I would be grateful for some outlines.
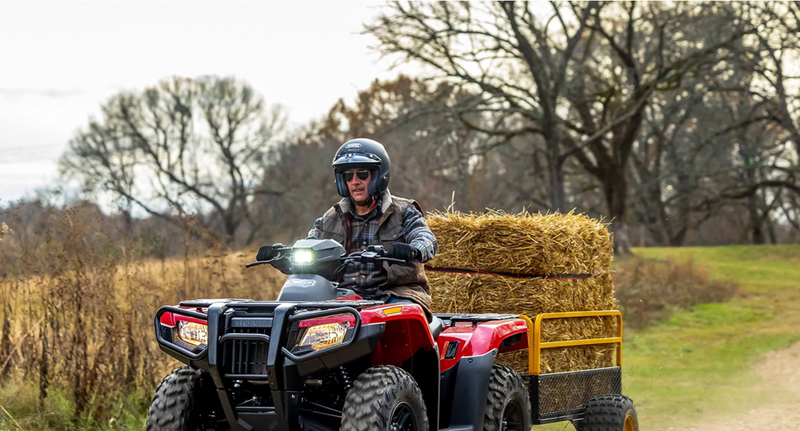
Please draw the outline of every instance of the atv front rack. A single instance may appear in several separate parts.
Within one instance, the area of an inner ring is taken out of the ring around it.
[[[285,357],[297,364],[303,370],[318,368],[323,364],[322,357],[337,357],[336,353],[364,340],[359,336],[362,328],[359,309],[384,304],[379,301],[334,301],[291,303],[228,300],[211,302],[201,301],[181,302],[182,307],[190,306],[198,310],[169,306],[161,307],[156,314],[154,320],[158,344],[164,352],[185,363],[195,362],[199,365],[210,365],[213,370],[217,364],[222,368],[219,377],[268,381],[272,380],[266,363],[253,364],[256,356],[266,356],[268,348],[272,346]],[[282,334],[282,329],[302,320],[326,317],[341,314],[353,315],[354,325],[345,342],[340,345],[318,352],[294,353],[282,345],[278,350],[278,343],[270,343],[272,337]],[[162,325],[162,318],[166,313],[201,322],[209,327],[209,339],[214,341],[208,345],[193,346],[180,340],[177,334],[178,326]],[[244,368],[229,366],[229,362],[242,363]],[[214,320],[215,325],[209,325],[209,319]],[[364,334],[372,338],[375,334]],[[237,320],[242,326],[237,328]],[[201,309],[208,309],[202,314]]]
[[[157,341],[160,346],[165,346],[173,352],[166,352],[175,357],[175,354],[182,355],[191,360],[202,360],[207,356],[208,348],[196,348],[190,351],[188,348],[175,342],[178,336],[174,332],[178,328],[168,328],[161,325],[162,316],[167,313],[193,318],[207,323],[207,315],[193,310],[170,306],[163,306],[157,312],[154,319]],[[171,329],[173,332],[168,333],[164,332]]]
[[[589,400],[599,395],[621,394],[622,336],[623,326],[621,312],[617,310],[600,311],[549,313],[538,314],[534,321],[524,315],[520,316],[528,325],[528,361],[529,375],[522,376],[529,384],[529,394],[531,402],[534,424],[543,424],[568,420],[579,420],[583,418],[585,407]],[[542,350],[546,349],[616,343],[616,366],[605,368],[542,374],[541,369]],[[616,318],[616,337],[546,342],[542,342],[541,337],[542,320],[551,319],[565,319],[594,317],[599,318],[608,316]]]

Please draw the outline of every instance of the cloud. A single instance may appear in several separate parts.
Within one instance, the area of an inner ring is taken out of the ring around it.
[[[49,88],[45,89],[19,88],[10,88],[0,87],[0,96],[15,97],[34,96],[38,96],[50,98],[58,98],[56,99],[71,97],[79,95],[84,92],[77,88],[74,88],[65,90]]]

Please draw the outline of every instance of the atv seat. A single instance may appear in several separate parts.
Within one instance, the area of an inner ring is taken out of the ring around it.
[[[442,320],[436,316],[432,316],[432,320],[429,324],[430,331],[433,339],[436,340],[438,336],[444,329],[444,324]]]

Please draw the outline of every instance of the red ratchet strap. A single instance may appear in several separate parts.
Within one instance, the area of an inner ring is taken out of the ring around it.
[[[488,271],[482,270],[468,269],[448,267],[436,267],[426,265],[425,270],[436,272],[459,274],[478,274],[493,275],[512,278],[525,279],[567,280],[586,279],[593,278],[600,275],[607,270],[602,268],[595,272],[590,274],[566,274],[556,275],[534,274],[523,274],[507,272]]]

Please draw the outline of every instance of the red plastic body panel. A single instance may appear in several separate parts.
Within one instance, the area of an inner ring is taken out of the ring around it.
[[[362,324],[386,323],[386,328],[384,334],[372,354],[371,360],[373,366],[382,365],[393,365],[398,366],[411,357],[420,349],[429,350],[434,349],[435,344],[430,331],[426,315],[419,305],[410,303],[397,303],[383,305],[361,310]],[[387,309],[390,314],[386,314]]]
[[[326,324],[333,323],[341,323],[345,322],[349,323],[351,328],[354,325],[356,320],[354,316],[350,314],[341,314],[332,316],[302,320],[299,321],[299,328],[304,328],[313,326]]]
[[[392,365],[399,366],[421,349],[430,350],[438,345],[441,372],[454,367],[462,357],[482,355],[496,349],[501,353],[528,348],[527,329],[526,323],[521,319],[512,319],[484,322],[474,325],[470,322],[457,322],[455,326],[448,326],[434,341],[431,335],[426,315],[419,305],[411,303],[394,303],[364,309],[360,312],[363,325],[385,323],[386,329],[379,343],[374,350],[371,357],[372,365]],[[299,326],[304,327],[335,322],[348,322],[354,325],[355,319],[347,314],[300,321]],[[178,321],[185,321],[205,324],[205,321],[185,316],[176,316],[172,313],[165,313],[161,318],[161,323],[174,327]],[[449,342],[458,342],[455,358],[445,359]],[[500,344],[506,339],[517,334],[523,334],[517,343],[500,348]],[[206,313],[206,308],[181,307],[186,309]]]
[[[437,338],[440,355],[440,371],[444,371],[455,366],[462,357],[482,355],[498,348],[501,353],[523,349],[528,347],[526,323],[520,319],[509,319],[481,323],[474,325],[470,322],[457,322],[455,326],[447,327]],[[445,359],[448,342],[459,342],[455,357],[451,359]],[[500,349],[500,344],[507,338],[518,334],[522,334],[519,342]]]
[[[333,299],[335,300],[333,301],[356,301],[361,300],[364,298],[356,294],[352,294],[354,295],[349,295]]]
[[[161,317],[161,323],[170,326],[175,326],[179,320],[180,321],[193,322],[206,325],[207,323],[206,321],[186,316],[178,316],[176,317],[174,313],[166,312]],[[207,313],[207,308],[185,307],[180,307],[180,308],[192,311],[203,313]]]

